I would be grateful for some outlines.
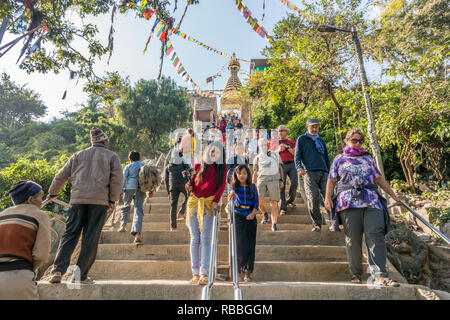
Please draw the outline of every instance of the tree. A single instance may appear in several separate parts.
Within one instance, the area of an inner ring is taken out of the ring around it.
[[[2,72],[0,86],[0,126],[10,129],[21,125],[34,119],[38,119],[46,114],[46,107],[40,99],[40,95],[24,86],[20,86],[10,80],[10,76]]]
[[[51,165],[45,160],[38,160],[30,161],[30,159],[24,158],[19,159],[8,167],[0,170],[0,211],[12,205],[10,198],[8,195],[8,191],[11,185],[21,180],[31,180],[41,185],[45,193],[48,190],[54,177],[59,170],[59,165],[69,159],[66,155],[61,157],[58,165]],[[70,188],[68,182],[61,192],[63,201],[69,201]]]
[[[329,97],[335,106],[335,112],[337,116],[337,127],[342,131],[344,106],[336,97],[335,91],[353,74],[351,65],[355,66],[353,58],[354,54],[349,35],[339,33],[333,34],[321,33],[317,31],[318,25],[325,23],[347,28],[352,25],[357,25],[360,29],[364,30],[363,12],[359,8],[361,1],[340,1],[318,1],[311,4],[306,4],[306,9],[303,15],[292,14],[277,23],[274,29],[270,46],[265,48],[263,53],[269,60],[270,68],[264,72],[264,85],[257,81],[259,89],[248,89],[259,94],[259,98],[262,102],[256,110],[263,108],[262,112],[272,114],[278,118],[273,120],[273,124],[285,123],[297,113],[305,111],[315,99],[325,96]]]
[[[112,53],[114,29],[112,25],[108,44],[104,46],[98,39],[98,29],[96,25],[89,23],[77,26],[67,19],[68,13],[75,11],[82,20],[88,16],[97,16],[108,13],[111,9],[112,21],[118,8],[123,13],[136,9],[135,1],[122,0],[120,4],[116,4],[117,0],[67,0],[63,1],[45,0],[8,0],[0,2],[0,19],[7,23],[7,31],[17,35],[24,35],[28,33],[18,61],[25,57],[19,66],[29,73],[36,72],[46,73],[51,72],[58,73],[65,70],[70,73],[70,78],[83,78],[92,83],[101,78],[95,74],[93,67],[96,61],[108,53]],[[174,18],[170,15],[169,8],[173,2],[166,0],[141,0],[139,4],[142,10],[138,12],[141,17],[150,6],[157,10],[160,21],[164,21],[166,28],[172,28],[174,24]],[[75,40],[81,40],[85,47],[75,46]],[[192,4],[197,4],[200,0],[189,0],[186,8]],[[0,57],[8,51],[10,47],[6,47]],[[51,46],[45,46],[48,42]]]
[[[417,173],[420,166],[424,167],[433,174],[436,180],[442,183],[448,175],[447,160],[449,153],[448,149],[450,114],[448,104],[448,47],[450,15],[448,11],[448,2],[441,0],[392,0],[380,2],[383,10],[381,15],[373,21],[374,30],[368,42],[371,49],[372,57],[385,65],[384,73],[389,76],[395,76],[402,81],[393,85],[397,91],[396,95],[398,102],[382,115],[389,125],[385,127],[383,133],[391,139],[398,147],[399,158],[409,186],[415,189],[417,180]],[[393,92],[392,88],[388,88],[388,92]]]
[[[138,81],[134,88],[127,88],[122,91],[120,102],[116,105],[117,113],[120,123],[127,128],[133,130],[133,135],[149,143],[155,149],[158,142],[164,135],[168,135],[171,131],[186,124],[190,112],[186,90],[177,86],[173,80],[163,77],[159,82],[154,80],[149,81],[143,80]]]
[[[387,65],[384,71],[388,75],[394,76],[398,75],[410,84],[419,83],[425,83],[431,81],[436,85],[435,81],[447,81],[446,77],[448,72],[448,52],[450,29],[450,14],[448,10],[448,1],[442,0],[386,0],[380,1],[383,11],[380,16],[373,20],[373,32],[368,43],[371,48],[372,57],[378,61]],[[437,89],[441,88],[438,83]]]
[[[27,50],[32,48],[19,66],[29,73],[36,72],[46,73],[50,71],[58,73],[65,69],[71,72],[71,76],[89,79],[96,78],[92,68],[95,60],[108,52],[107,48],[100,43],[96,38],[98,31],[97,26],[90,24],[84,24],[80,28],[67,19],[68,13],[74,9],[82,19],[91,14],[95,16],[109,12],[115,0],[92,0],[82,1],[78,0],[58,1],[44,0],[16,1],[8,0],[1,3],[0,10],[0,18],[6,19],[10,22],[7,29],[11,33],[19,35],[38,28],[38,30],[28,35],[19,57],[18,62]],[[89,55],[81,54],[82,49],[74,47],[73,43],[76,39],[85,41]],[[40,44],[52,43],[46,48]]]

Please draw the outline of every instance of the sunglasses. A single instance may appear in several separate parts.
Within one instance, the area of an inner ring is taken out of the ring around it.
[[[363,139],[350,139],[351,142],[355,144],[359,142],[359,143],[363,144],[365,140]]]

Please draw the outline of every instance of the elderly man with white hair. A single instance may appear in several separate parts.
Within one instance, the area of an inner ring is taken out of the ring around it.
[[[281,164],[281,160],[278,152],[268,151],[268,140],[265,138],[258,139],[259,153],[254,160],[254,164],[253,181],[257,186],[259,201],[259,207],[263,215],[262,224],[267,223],[269,221],[264,198],[266,193],[269,193],[270,206],[271,206],[272,231],[277,231],[277,222],[279,210],[278,203],[280,199],[280,188],[284,188],[284,179],[283,170]]]

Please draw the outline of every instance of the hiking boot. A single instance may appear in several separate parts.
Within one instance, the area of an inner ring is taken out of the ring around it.
[[[263,213],[263,217],[261,223],[261,224],[265,224],[269,222],[269,217],[267,213]]]

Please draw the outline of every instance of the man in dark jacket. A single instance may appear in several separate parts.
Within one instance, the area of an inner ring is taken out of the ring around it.
[[[313,227],[312,231],[317,232],[321,230],[322,221],[322,217],[320,213],[320,193],[325,199],[326,186],[328,174],[330,167],[330,162],[325,142],[318,134],[319,130],[319,123],[318,119],[309,119],[307,122],[307,132],[297,139],[295,150],[295,165],[299,175],[303,176],[308,208],[309,213],[313,222]]]
[[[166,189],[167,193],[168,193],[171,207],[170,208],[171,232],[177,228],[177,210],[178,200],[181,192],[184,196],[184,200],[181,208],[178,213],[178,219],[183,220],[186,210],[187,202],[188,198],[187,193],[185,187],[187,180],[183,175],[183,171],[188,169],[191,167],[183,162],[183,155],[180,151],[177,158],[175,152],[179,151],[175,148],[173,149],[171,159],[169,163],[166,167],[164,173],[164,177]]]

